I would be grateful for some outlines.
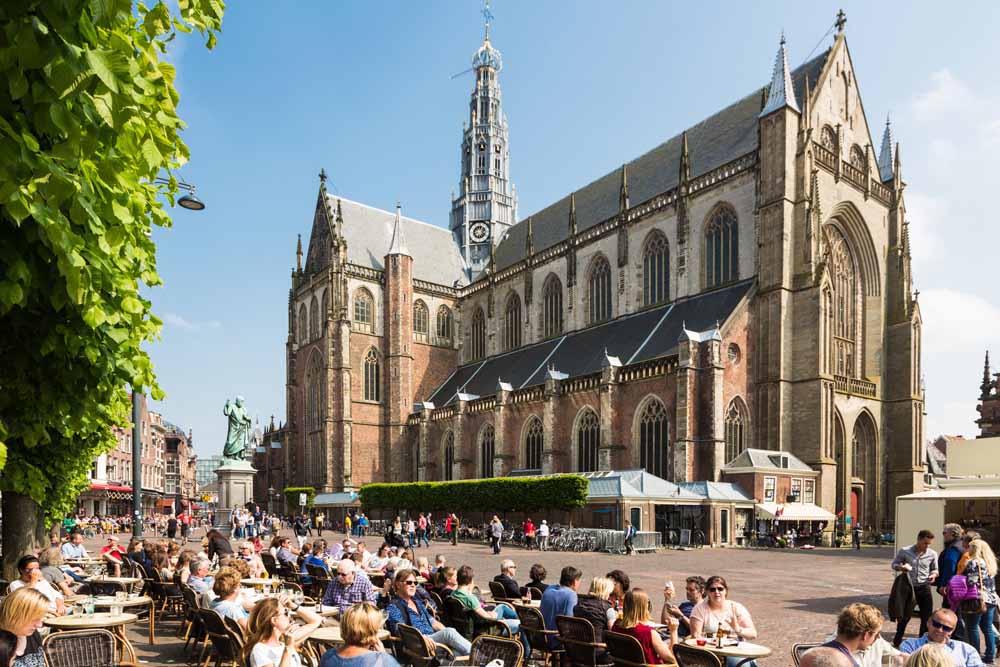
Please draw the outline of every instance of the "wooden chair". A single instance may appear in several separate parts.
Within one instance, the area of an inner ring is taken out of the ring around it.
[[[527,592],[531,595],[531,600],[541,600],[543,594],[542,590],[535,587],[530,587],[530,586],[526,588]]]
[[[454,656],[450,648],[441,644],[437,644],[428,637],[423,635],[414,627],[401,623],[396,625],[396,633],[399,637],[397,657],[404,664],[409,664],[413,667],[432,667],[442,660],[449,662],[454,661]]]
[[[278,566],[273,556],[267,551],[261,551],[259,555],[269,575],[273,577],[277,576],[278,570]]]
[[[116,658],[119,640],[109,631],[101,629],[90,629],[49,633],[42,642],[42,650],[47,667],[80,667],[84,665],[91,667],[139,667],[135,662],[119,662]]]
[[[243,646],[242,636],[234,632],[225,622],[222,616],[213,610],[199,608],[198,613],[207,636],[206,649],[210,641],[214,654],[214,661],[215,667],[221,667],[225,665],[232,667],[242,667],[241,653]],[[199,663],[204,662],[204,651]]]
[[[574,667],[603,667],[614,664],[607,654],[606,644],[597,642],[595,628],[588,619],[561,615],[557,615],[556,620],[559,636],[565,651],[564,665],[568,663]]]
[[[317,565],[310,564],[306,564],[307,571],[312,581],[310,588],[310,595],[315,598],[321,598],[330,582],[330,574],[324,568]]]
[[[520,599],[510,598],[503,586],[500,582],[493,581],[489,581],[489,588],[494,601],[499,602],[508,602],[513,601],[520,602]]]
[[[618,667],[653,667],[645,662],[645,655],[641,645],[638,640],[630,635],[609,631],[604,633],[604,641],[614,664]]]
[[[483,667],[496,659],[500,659],[505,667],[520,667],[524,654],[524,649],[520,642],[512,639],[486,635],[481,635],[472,642],[468,664],[472,667]]]
[[[438,614],[440,614],[443,607],[443,601],[440,595],[436,592],[432,590],[429,590],[428,593],[431,599],[434,601],[436,609],[438,610]]]
[[[797,643],[792,645],[791,652],[795,667],[799,667],[798,666],[803,655],[809,650],[822,645],[821,643]]]
[[[446,625],[454,628],[467,639],[471,641],[480,634],[490,634],[499,636],[510,637],[510,632],[508,626],[498,620],[483,619],[464,606],[459,600],[450,597],[444,602],[442,622]]]
[[[181,629],[185,642],[185,650],[187,650],[189,642],[193,639],[195,648],[204,638],[204,631],[198,611],[199,607],[195,591],[188,585],[181,583],[179,585],[184,603],[184,607],[185,615],[181,624]]]
[[[530,606],[516,605],[515,609],[520,621],[520,631],[527,636],[532,652],[527,657],[530,662],[533,652],[538,652],[544,665],[548,665],[555,658],[558,664],[564,653],[563,648],[549,648],[549,638],[559,635],[558,630],[546,628],[543,617],[539,609]]]
[[[722,667],[723,663],[720,658],[704,648],[689,646],[683,643],[679,643],[672,647],[677,664],[681,667]]]

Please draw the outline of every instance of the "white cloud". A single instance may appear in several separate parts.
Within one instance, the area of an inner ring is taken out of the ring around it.
[[[912,105],[914,113],[918,120],[927,121],[932,121],[947,113],[967,108],[974,102],[974,96],[971,89],[962,81],[953,75],[950,70],[946,68],[933,72],[930,76],[931,88],[923,93],[919,94],[913,101]]]
[[[207,329],[216,329],[221,328],[221,322],[215,320],[211,320],[203,322],[193,322],[176,313],[168,312],[162,318],[164,322],[167,326],[189,331],[193,331]]]
[[[985,349],[997,343],[996,331],[1000,330],[1000,308],[978,295],[947,288],[923,291],[919,298],[924,327],[922,358],[927,382],[927,395],[925,435],[929,439],[941,434],[978,435],[974,420],[977,415],[975,411]],[[1000,358],[1000,349],[994,348],[995,358]]]
[[[993,143],[1000,143],[1000,119],[998,119],[987,122],[983,128],[983,132],[988,142]]]
[[[909,228],[912,255],[915,262],[933,258],[942,249],[940,233],[949,208],[948,202],[942,199],[935,198],[921,192],[907,192],[906,199],[907,218],[910,223]]]

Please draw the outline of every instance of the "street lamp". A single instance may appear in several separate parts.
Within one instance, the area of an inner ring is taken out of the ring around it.
[[[141,490],[142,478],[141,456],[142,452],[141,413],[141,406],[140,397],[142,393],[141,387],[132,386],[132,419],[133,423],[132,450],[132,514],[132,533],[134,538],[143,538],[142,508],[141,504],[142,496]],[[205,204],[194,195],[195,186],[178,181],[176,186],[189,192],[178,200],[179,205],[187,210],[199,211],[205,209]],[[169,185],[171,180],[156,176],[153,183]]]

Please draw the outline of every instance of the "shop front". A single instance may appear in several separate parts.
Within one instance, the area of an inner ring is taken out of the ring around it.
[[[766,502],[756,504],[756,538],[758,543],[786,546],[821,545],[825,529],[835,521],[836,515],[812,503],[793,502],[785,503]]]

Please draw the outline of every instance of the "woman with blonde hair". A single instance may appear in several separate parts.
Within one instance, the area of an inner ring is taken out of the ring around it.
[[[629,635],[637,639],[643,650],[646,664],[653,664],[672,663],[676,662],[670,646],[677,642],[677,622],[674,618],[669,625],[671,639],[669,646],[649,623],[651,615],[651,602],[643,589],[635,588],[625,594],[622,615],[614,624],[613,631]]]
[[[45,661],[41,648],[42,640],[38,631],[43,625],[43,621],[49,610],[49,600],[40,592],[32,588],[25,587],[14,591],[6,597],[0,607],[0,629],[10,632],[17,636],[17,647],[15,653],[14,667],[45,667]]]
[[[595,636],[595,642],[602,643],[605,632],[611,629],[617,618],[617,614],[609,599],[610,595],[614,588],[614,581],[605,577],[593,577],[588,594],[578,594],[577,602],[572,611],[572,616],[587,619],[594,628]],[[598,664],[602,664],[602,660],[598,659]],[[603,654],[598,658],[604,658]],[[605,664],[610,661],[604,661]]]
[[[313,612],[297,605],[286,595],[259,601],[250,615],[247,626],[249,636],[244,645],[244,660],[249,662],[250,667],[300,667],[302,663],[297,649],[321,623],[321,618]],[[297,614],[304,624],[292,630],[293,625],[292,614]]]
[[[996,648],[993,622],[997,607],[998,599],[996,588],[997,560],[989,544],[981,539],[975,539],[969,545],[967,553],[969,557],[964,572],[969,588],[975,587],[979,592],[980,598],[985,604],[985,611],[981,612],[963,614],[968,636],[968,643],[978,650],[980,629],[984,637],[985,645],[983,656],[984,663],[992,664],[996,654]]]
[[[955,663],[954,659],[948,650],[945,644],[927,643],[919,649],[909,656],[905,664],[908,667],[953,667]]]
[[[330,649],[322,657],[319,667],[399,667],[397,660],[386,652],[378,636],[384,620],[380,611],[372,603],[362,602],[353,606],[344,613],[340,626],[344,645],[339,649]]]

